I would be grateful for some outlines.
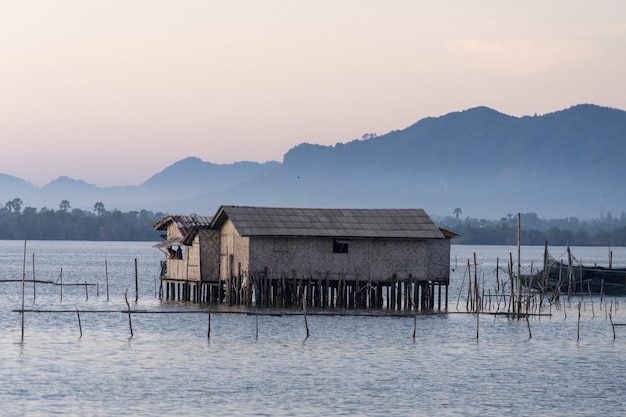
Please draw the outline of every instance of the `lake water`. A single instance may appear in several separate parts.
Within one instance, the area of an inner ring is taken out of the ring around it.
[[[622,416],[626,414],[626,327],[615,327],[615,340],[608,312],[615,323],[626,323],[626,298],[573,297],[544,310],[545,315],[531,317],[528,322],[490,314],[466,314],[463,284],[468,279],[467,262],[476,256],[479,276],[485,287],[493,286],[497,259],[504,268],[511,252],[517,260],[517,247],[452,245],[449,313],[394,316],[382,312],[376,316],[331,314],[333,310],[307,312],[310,337],[306,337],[304,318],[299,310],[274,310],[268,315],[222,306],[211,305],[210,326],[206,306],[160,301],[157,296],[159,264],[164,255],[147,242],[26,242],[0,240],[0,280],[18,280],[0,283],[0,414],[6,416],[75,415],[86,416],[153,415],[314,416],[342,415],[353,416]],[[573,254],[586,263],[608,264],[608,248],[574,247]],[[16,311],[22,307],[22,273],[29,279],[92,285],[63,286],[62,300],[59,285],[25,283],[24,308],[59,312],[25,312],[23,341],[21,315]],[[522,247],[522,272],[541,266],[543,247]],[[626,266],[626,248],[613,248],[613,265]],[[133,310],[131,338],[125,293]],[[565,248],[549,248],[554,256],[564,258]],[[135,288],[136,270],[139,286],[137,303]]]

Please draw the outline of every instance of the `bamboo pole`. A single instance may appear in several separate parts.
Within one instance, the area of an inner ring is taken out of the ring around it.
[[[477,269],[476,252],[473,253],[474,259],[474,289],[475,293],[474,295],[475,301],[476,323],[476,340],[480,339],[479,338],[479,325],[480,309],[481,311],[479,300],[479,289],[477,277]],[[469,258],[468,260],[468,267],[469,265]]]
[[[35,266],[35,255],[33,252],[32,257],[32,262],[33,286],[33,302],[37,301],[36,300],[36,285]]]
[[[208,326],[207,335],[207,339],[210,339],[211,327],[211,311],[209,306],[207,310],[208,320]]]
[[[106,285],[107,303],[109,300],[109,284],[108,267],[108,263],[106,259],[105,262],[105,273]]]
[[[572,290],[575,292],[575,285],[573,289],[572,289],[572,278],[573,280],[572,273],[572,260],[571,251],[569,245],[569,241],[567,245],[568,261],[568,302],[572,294]]]
[[[478,341],[479,337],[479,321],[480,311],[478,310],[476,310],[476,338]]]
[[[139,302],[138,301],[139,296],[138,279],[138,263],[137,258],[134,259],[135,273],[135,294],[136,292],[135,299],[135,303]]]
[[[466,310],[470,311],[474,311],[474,298],[472,295],[472,289],[473,285],[472,284],[470,259],[468,258],[467,262],[468,276],[468,290],[466,302]]]
[[[306,338],[308,338],[310,334],[308,325],[306,309],[306,298],[304,297],[302,297],[303,312],[304,320],[306,331]]]
[[[521,215],[522,214],[518,213],[517,237],[517,285],[517,312],[520,313],[521,311],[521,252]]]
[[[602,305],[602,302],[604,298],[604,280],[603,278],[601,282],[600,297],[600,305]]]
[[[22,280],[22,286],[21,309],[21,337],[22,343],[24,340],[24,318],[25,284],[25,276],[26,254],[26,246],[27,244],[25,239],[24,244],[23,257]]]
[[[82,332],[82,328],[80,314],[78,307],[76,307],[76,310],[78,321],[79,328],[80,334],[81,339],[83,334]]]
[[[416,336],[416,332],[417,314],[417,305],[414,305],[414,309],[413,326],[413,339],[415,342]],[[414,301],[413,304],[415,304]]]
[[[595,318],[595,314],[594,305],[592,294],[589,283],[587,283],[588,288],[588,292],[590,299],[592,311],[592,318]]]
[[[131,312],[130,305],[128,301],[128,289],[126,289],[125,294],[125,299],[127,307],[128,317],[129,321],[129,325],[131,337],[133,337],[132,321],[131,316]]]
[[[578,304],[578,313],[577,332],[577,342],[579,341],[580,337],[580,326],[581,310],[582,300],[580,300]]]
[[[511,251],[509,254],[509,261],[508,268],[509,272],[510,288],[510,293],[508,307],[508,311],[513,313],[516,311],[515,300],[515,286],[513,270],[513,256]]]
[[[468,276],[469,272],[467,269],[466,269],[463,276],[463,280],[462,280],[457,299],[456,307],[457,311],[459,306],[461,294],[462,294],[466,276]]]

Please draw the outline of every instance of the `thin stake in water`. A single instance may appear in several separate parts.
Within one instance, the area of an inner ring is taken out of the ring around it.
[[[35,255],[34,252],[32,256],[33,274],[33,302],[37,301],[36,300],[36,285],[35,266]]]
[[[21,310],[21,339],[23,343],[24,337],[24,311],[25,283],[25,275],[26,253],[26,239],[24,242],[23,260],[22,281],[22,287]]]
[[[303,307],[303,312],[304,320],[306,331],[306,337],[308,338],[310,334],[308,324],[306,312],[306,297],[303,297],[302,303]]]
[[[132,325],[131,312],[130,305],[128,301],[128,289],[126,289],[125,294],[125,300],[127,305],[128,313],[129,325],[131,336],[132,338],[134,334],[133,333]]]
[[[81,323],[80,314],[78,307],[76,307],[76,308],[77,315],[79,328],[80,334],[81,339],[83,334],[82,331],[82,327]]]
[[[106,287],[107,299],[107,303],[109,300],[109,285],[108,268],[108,264],[106,260],[105,261],[105,271]]]
[[[211,313],[210,308],[209,306],[207,311],[208,315],[208,323],[207,338],[210,339],[211,327]]]

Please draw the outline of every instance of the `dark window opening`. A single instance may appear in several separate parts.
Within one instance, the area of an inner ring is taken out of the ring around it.
[[[348,247],[349,241],[344,239],[333,239],[333,253],[348,253]]]

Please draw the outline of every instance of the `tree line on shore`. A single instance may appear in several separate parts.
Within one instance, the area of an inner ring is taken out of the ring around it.
[[[160,241],[160,235],[153,227],[156,222],[166,215],[161,212],[156,213],[145,210],[125,212],[116,209],[109,211],[102,202],[95,203],[93,212],[76,209],[71,209],[70,201],[62,200],[57,210],[44,207],[39,210],[33,207],[26,207],[22,209],[22,200],[16,197],[0,208],[0,240],[79,240],[102,241]]]
[[[620,217],[613,216],[611,212],[607,212],[598,219],[581,220],[575,217],[545,220],[538,217],[536,213],[523,213],[519,215],[520,242],[524,245],[543,245],[547,243],[556,246],[564,246],[568,245],[577,246],[626,246],[626,213],[622,212]],[[459,234],[454,238],[453,243],[458,244],[489,245],[516,245],[518,238],[518,217],[511,214],[498,220],[491,220],[471,218],[459,219],[460,210],[454,210],[455,216],[445,217],[437,222],[439,226]]]
[[[116,209],[108,211],[102,202],[95,203],[92,211],[71,209],[70,201],[62,200],[57,210],[44,207],[40,209],[29,207],[22,208],[22,200],[16,197],[0,208],[0,240],[80,240],[103,241],[157,241],[161,239],[159,231],[154,230],[154,225],[167,214],[145,210],[125,212]],[[617,217],[608,212],[599,219],[581,220],[575,217],[548,220],[540,219],[536,213],[520,213],[520,240],[523,245],[544,245],[547,241],[550,245],[559,246],[571,245],[576,246],[626,246],[626,212]],[[471,218],[459,219],[462,210],[455,209],[452,216],[444,217],[436,222],[439,226],[457,234],[452,244],[492,245],[516,245],[518,237],[517,217],[510,214],[498,220],[491,220]]]

